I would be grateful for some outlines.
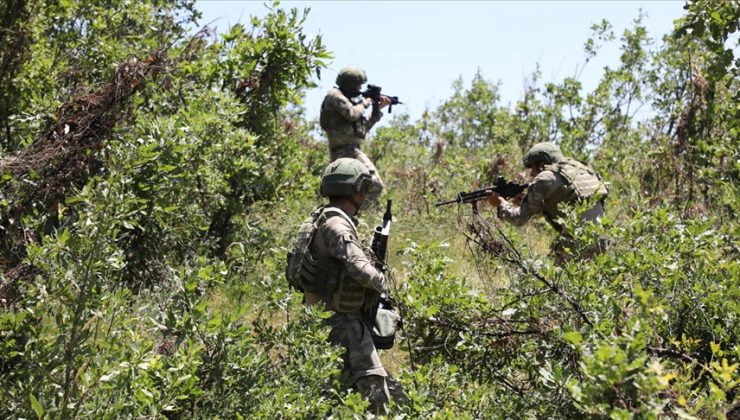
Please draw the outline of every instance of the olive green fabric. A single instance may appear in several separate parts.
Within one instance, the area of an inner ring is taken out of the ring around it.
[[[345,351],[343,355],[344,367],[344,374],[347,386],[354,386],[370,403],[369,410],[375,414],[382,413],[383,407],[389,401],[389,390],[386,382],[387,372],[383,366],[376,348],[373,343],[369,330],[359,314],[355,313],[350,314],[336,313],[326,321],[331,328],[329,335],[329,340],[332,344],[344,347]]]
[[[585,199],[603,198],[609,192],[592,169],[576,161],[565,160],[557,164],[549,165],[533,179],[520,205],[517,206],[506,200],[498,208],[498,217],[516,225],[524,225],[532,216],[541,215],[560,235],[551,243],[551,248],[556,264],[561,265],[570,258],[574,257],[575,243],[573,239],[558,221],[564,216],[567,206]],[[591,207],[579,216],[581,222],[597,222],[606,213],[602,199],[597,199]],[[603,238],[599,238],[595,245],[583,250],[578,250],[577,258],[588,258],[607,249],[608,241]]]
[[[377,202],[384,189],[384,184],[374,164],[360,148],[358,145],[345,145],[331,150],[330,155],[331,159],[334,160],[341,158],[351,158],[356,159],[362,163],[368,170],[372,177],[372,185],[367,191],[366,203],[372,203]]]
[[[354,384],[361,378],[373,375],[386,376],[387,372],[384,368],[372,341],[369,330],[358,314],[344,314],[338,313],[331,316],[326,322],[332,327],[328,339],[333,343],[344,347],[348,350],[344,355],[345,367],[349,372],[349,385]]]
[[[358,84],[363,84],[367,82],[367,77],[365,71],[359,68],[351,66],[349,66],[341,69],[338,74],[336,80],[336,84],[341,88],[350,88],[355,86]]]
[[[334,267],[338,267],[337,277],[338,281],[331,296],[325,296],[325,303],[328,309],[338,312],[347,313],[357,312],[376,303],[379,294],[387,291],[385,276],[374,266],[372,259],[360,245],[356,228],[356,224],[341,208],[327,207],[324,211],[327,220],[317,228],[309,249],[310,259],[316,263],[315,273],[334,273]],[[333,277],[326,277],[324,281],[333,281]]]
[[[395,338],[399,320],[398,314],[394,310],[379,307],[375,312],[374,319],[368,320],[371,325],[373,340],[378,349],[389,349],[394,346]]]
[[[372,175],[373,187],[368,190],[367,204],[377,202],[384,188],[382,180],[375,166],[359,148],[370,130],[383,116],[379,106],[373,106],[368,118],[365,115],[366,105],[361,98],[355,97],[360,93],[352,91],[358,86],[349,87],[340,85],[340,88],[333,88],[328,91],[322,103],[319,122],[327,137],[330,154],[332,160],[343,157],[354,158],[363,162]],[[338,85],[341,77],[355,77],[355,81],[364,80],[364,73],[348,71],[342,73],[337,77]]]
[[[381,362],[367,325],[363,320],[363,310],[377,303],[378,296],[382,293],[387,293],[388,287],[385,277],[374,265],[371,256],[361,247],[357,234],[356,221],[339,207],[328,207],[323,210],[326,220],[317,227],[308,252],[317,269],[317,275],[327,272],[331,274],[334,266],[339,268],[337,287],[331,297],[323,297],[315,303],[320,303],[335,313],[326,321],[331,327],[329,342],[345,347],[344,360],[344,367],[347,374],[349,385],[355,385],[362,395],[370,401],[372,412],[380,412],[388,400],[388,389],[384,379],[387,374]],[[325,281],[331,281],[331,277],[326,277]]]
[[[339,89],[333,87],[327,93],[322,103],[319,118],[320,126],[326,133],[330,150],[345,145],[352,144],[359,145],[366,137],[370,129],[382,118],[383,114],[378,107],[373,107],[368,119],[364,114],[367,108],[360,98],[356,100],[349,97]]]
[[[544,170],[537,175],[529,185],[527,192],[519,206],[507,201],[502,203],[497,211],[499,217],[519,226],[525,224],[532,216],[543,215],[557,231],[562,230],[555,221],[564,215],[562,205],[574,203],[581,200],[589,198],[595,194],[606,197],[607,191],[606,187],[595,172],[587,166],[575,160],[569,159],[563,159],[558,164],[545,165]],[[581,216],[583,220],[596,220],[604,214],[603,204],[599,201]]]
[[[368,170],[359,160],[350,158],[341,158],[332,162],[325,170],[323,174],[320,186],[320,192],[322,196],[329,197],[350,197],[361,191],[364,187],[366,191],[372,186],[372,176]]]
[[[386,376],[373,375],[364,377],[357,381],[357,387],[360,393],[367,398],[370,403],[368,411],[376,415],[388,415],[388,407],[390,397],[388,385]]]
[[[338,283],[340,273],[342,268],[338,261],[328,257],[329,253],[325,248],[325,240],[314,241],[316,231],[330,218],[336,216],[344,218],[347,223],[352,224],[351,218],[337,208],[321,206],[310,214],[299,227],[293,246],[288,255],[286,274],[289,284],[302,292],[316,294],[326,301],[330,300]]]
[[[605,185],[600,179],[593,169],[575,159],[565,159],[554,164],[545,166],[544,169],[552,171],[559,174],[563,177],[573,190],[577,200],[589,198],[595,194],[602,196],[606,196],[608,191]]]
[[[542,142],[534,145],[525,155],[523,159],[523,165],[528,168],[530,168],[540,163],[553,164],[562,161],[564,157],[559,147],[553,143],[547,142]]]
[[[316,270],[311,264],[307,264],[307,269],[303,269],[305,256],[308,254],[308,249],[317,228],[323,216],[324,207],[321,206],[310,214],[303,222],[299,228],[290,251],[288,251],[286,269],[286,278],[291,286],[302,292],[308,291],[303,280],[306,271],[314,278],[313,274]]]

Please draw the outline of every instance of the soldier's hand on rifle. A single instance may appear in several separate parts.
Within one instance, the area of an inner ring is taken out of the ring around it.
[[[375,265],[378,270],[382,273],[385,274],[388,270],[388,265],[383,262],[376,259]]]
[[[364,107],[366,109],[372,105],[373,104],[373,100],[369,97],[365,97],[367,98],[363,98],[362,102]]]
[[[392,101],[391,100],[388,96],[382,95],[381,94],[380,99],[376,104],[376,107],[377,105],[379,109],[381,109],[391,104]]]
[[[511,199],[512,204],[513,204],[516,206],[520,206],[524,196],[524,192],[518,194]]]
[[[488,198],[487,199],[487,200],[491,206],[495,208],[499,207],[501,203],[506,200],[503,197],[498,194],[494,192],[492,192]]]

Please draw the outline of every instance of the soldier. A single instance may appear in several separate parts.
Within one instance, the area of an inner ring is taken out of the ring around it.
[[[526,194],[518,205],[508,201],[497,194],[492,195],[491,203],[498,208],[498,217],[520,227],[535,215],[543,215],[550,225],[560,234],[560,238],[553,248],[557,262],[561,263],[569,257],[568,248],[572,249],[572,242],[564,228],[558,221],[564,214],[561,202],[570,204],[596,196],[599,200],[580,217],[584,221],[598,221],[604,213],[603,201],[609,191],[594,170],[577,160],[564,157],[559,147],[550,142],[536,143],[525,155],[523,159],[524,166],[530,169],[530,174],[533,178]],[[595,248],[587,250],[580,257],[587,257],[604,249],[605,243],[600,239]]]
[[[384,274],[375,267],[372,259],[359,244],[355,217],[367,196],[367,191],[372,185],[372,176],[359,160],[348,158],[341,158],[331,163],[325,170],[320,185],[321,195],[329,198],[329,204],[313,213],[311,219],[316,221],[316,228],[302,264],[304,272],[304,298],[307,305],[322,304],[335,314],[327,320],[332,329],[328,338],[333,344],[343,346],[346,350],[344,356],[345,370],[350,386],[354,386],[370,403],[370,410],[375,413],[385,413],[385,406],[390,399],[386,371],[382,365],[367,325],[363,320],[363,312],[377,304],[380,295],[389,291]]]
[[[354,67],[344,67],[338,74],[336,80],[337,87],[330,89],[323,101],[320,116],[320,125],[327,134],[331,160],[342,158],[353,158],[359,160],[369,171],[372,176],[373,185],[369,192],[369,201],[376,202],[384,186],[376,168],[370,160],[360,149],[360,144],[373,125],[381,119],[382,115],[381,109],[389,105],[392,101],[386,96],[382,96],[378,103],[369,98],[359,98],[363,84],[368,81],[364,70]],[[365,118],[364,112],[371,105],[372,109],[369,120]]]

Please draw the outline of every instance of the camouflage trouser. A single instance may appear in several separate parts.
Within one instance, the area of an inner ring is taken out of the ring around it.
[[[332,161],[341,158],[353,158],[358,160],[368,169],[372,176],[374,185],[368,195],[368,200],[372,202],[377,202],[384,188],[384,185],[375,165],[372,162],[361,150],[359,145],[350,144],[336,147],[330,150],[330,157]]]
[[[343,356],[346,373],[348,377],[348,386],[355,386],[360,393],[370,402],[370,411],[376,413],[384,413],[384,406],[388,404],[390,398],[386,379],[387,373],[383,367],[367,326],[363,323],[361,315],[357,313],[346,314],[336,313],[327,320],[332,329],[329,335],[329,341],[333,344],[342,346],[347,350]]]

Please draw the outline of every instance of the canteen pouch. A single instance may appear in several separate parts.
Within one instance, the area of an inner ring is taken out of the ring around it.
[[[372,339],[376,349],[386,350],[390,349],[394,346],[396,333],[399,326],[399,315],[388,304],[384,304],[384,299],[379,304],[368,313],[369,317],[370,330]]]

